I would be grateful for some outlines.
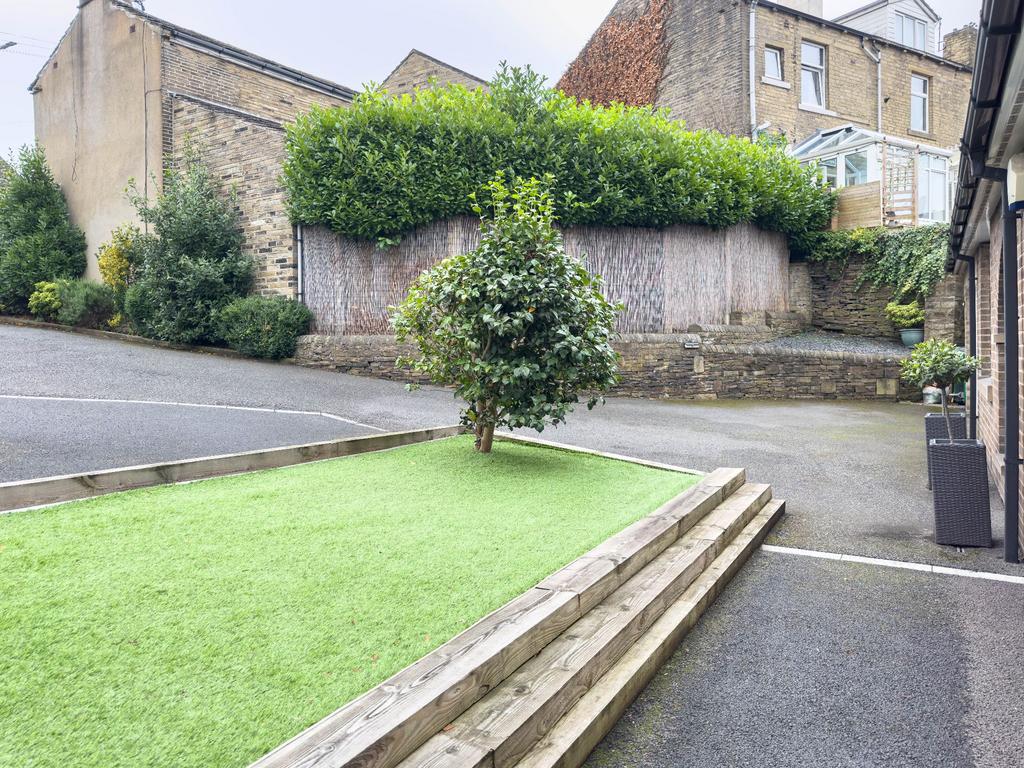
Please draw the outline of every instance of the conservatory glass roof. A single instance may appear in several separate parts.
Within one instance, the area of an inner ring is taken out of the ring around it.
[[[796,157],[803,159],[837,154],[865,146],[881,142],[909,148],[918,148],[927,152],[944,156],[951,155],[950,151],[923,144],[912,142],[855,126],[850,123],[839,127],[819,130],[795,146],[792,151]]]

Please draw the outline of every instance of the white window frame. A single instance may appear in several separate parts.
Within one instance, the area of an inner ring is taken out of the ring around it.
[[[910,88],[911,93],[910,104],[910,130],[926,133],[930,130],[930,79],[924,75],[912,74]],[[919,127],[915,125],[915,106],[919,102],[923,108],[923,125]],[[923,89],[918,89],[918,84],[923,84]]]
[[[918,220],[931,223],[945,222],[949,220],[949,191],[948,187],[949,171],[949,158],[925,153],[921,153],[917,161],[918,183],[918,199],[917,204]],[[943,198],[940,214],[936,219],[932,217],[931,195],[933,175],[941,178],[934,179],[938,182],[935,188],[940,190]]]
[[[854,148],[836,154],[826,155],[805,161],[804,164],[817,163],[822,183],[827,186],[834,186],[829,183],[827,168],[826,163],[834,163],[835,175],[834,189],[839,189],[849,186],[846,176],[846,157],[854,155],[864,155],[866,159],[866,176],[862,184],[878,180],[878,153],[876,145],[867,145]]]
[[[928,30],[926,21],[904,13],[896,12],[897,34],[896,41],[908,47],[926,51]],[[909,41],[907,33],[909,29]]]
[[[825,46],[801,39],[800,60],[800,102],[802,106],[820,109],[826,109],[828,104],[827,73],[827,50]],[[804,72],[811,73],[812,77],[817,76],[819,82],[821,101],[817,103],[807,100],[804,84]],[[815,48],[820,51],[820,64],[806,63],[804,59],[804,47]]]
[[[781,82],[785,80],[785,74],[783,60],[783,50],[775,46],[769,45],[764,46],[764,75],[767,79]],[[769,69],[769,60],[770,56],[775,59],[777,70],[777,74],[771,73]]]

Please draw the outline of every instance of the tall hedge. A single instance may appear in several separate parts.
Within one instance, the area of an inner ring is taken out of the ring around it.
[[[43,149],[34,145],[21,148],[16,168],[0,169],[3,179],[0,183],[0,312],[27,312],[29,299],[37,282],[79,277],[86,269],[86,241],[84,233],[71,223],[67,203],[47,164]]]
[[[834,206],[834,194],[816,182],[814,172],[802,167],[775,142],[756,143],[707,131],[689,132],[664,111],[648,107],[594,106],[545,87],[543,79],[529,69],[501,67],[487,92],[453,85],[395,98],[375,89],[364,91],[350,108],[314,108],[289,127],[284,173],[290,215],[297,224],[325,224],[345,235],[362,239],[388,239],[439,219],[472,212],[470,194],[479,193],[498,170],[513,178],[554,176],[555,217],[563,224],[660,227],[685,223],[721,228],[745,221],[794,236],[826,227]]]

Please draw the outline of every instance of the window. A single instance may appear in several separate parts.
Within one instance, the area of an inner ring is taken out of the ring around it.
[[[825,51],[824,47],[811,43],[803,42],[801,46],[801,91],[800,98],[801,104],[820,108],[824,108],[826,103],[825,82]]]
[[[918,188],[918,218],[923,221],[938,222],[943,222],[947,220],[946,212],[947,188],[947,162],[946,158],[933,155],[922,154],[919,159],[918,167],[919,171]]]
[[[822,176],[825,184],[833,188],[838,188],[838,165],[837,158],[833,157],[831,158],[823,159],[819,161],[819,166],[822,172]]]
[[[904,45],[921,50],[925,50],[926,46],[926,22],[898,12],[895,17],[896,31],[896,41]]]
[[[782,50],[771,46],[766,46],[764,53],[764,77],[781,81],[783,78]]]
[[[866,151],[861,151],[848,154],[844,156],[844,186],[850,186],[867,183],[868,179],[868,156]]]
[[[911,75],[911,112],[910,129],[923,132],[928,132],[929,92],[929,82],[928,78],[916,75]]]

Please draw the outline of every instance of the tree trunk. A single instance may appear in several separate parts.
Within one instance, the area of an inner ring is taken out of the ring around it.
[[[483,426],[482,431],[478,440],[477,447],[478,451],[482,453],[490,453],[492,448],[493,438],[495,428],[494,424],[488,424]]]
[[[952,428],[948,404],[947,391],[945,387],[941,387],[940,390],[940,397],[943,414],[947,430],[947,436],[951,443],[953,441]]]

